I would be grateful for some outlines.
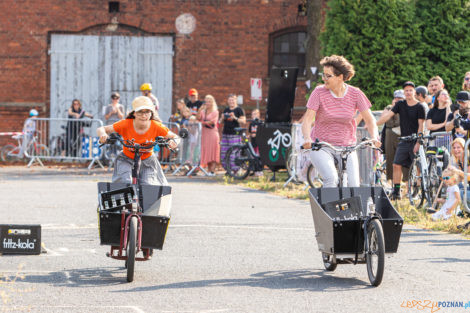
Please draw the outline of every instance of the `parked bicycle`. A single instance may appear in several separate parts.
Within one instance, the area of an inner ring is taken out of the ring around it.
[[[420,144],[417,152],[410,167],[410,171],[408,183],[408,194],[407,194],[410,204],[418,208],[422,206],[425,199],[430,206],[432,204],[440,185],[442,170],[447,166],[448,158],[444,157],[445,153],[442,148],[429,147],[429,141],[435,138],[435,134],[425,135],[421,133],[403,137],[399,137],[399,140],[408,141],[415,141]]]
[[[242,180],[246,178],[250,173],[254,173],[263,170],[263,165],[260,158],[259,154],[256,153],[251,143],[251,140],[247,137],[245,128],[235,128],[236,134],[242,134],[242,144],[238,144],[233,146],[229,148],[226,154],[225,160],[226,164],[226,168],[228,175],[236,179]]]
[[[49,150],[47,146],[38,142],[37,134],[33,134],[21,133],[23,134],[11,136],[13,139],[17,140],[17,145],[9,144],[5,145],[1,150],[0,155],[2,161],[7,162],[12,162],[12,161],[25,158],[25,157],[30,159],[34,157],[46,157],[50,155]]]
[[[50,139],[50,148],[51,156],[58,157],[62,156],[67,157],[76,157],[80,154],[83,142],[83,138],[87,136],[86,133],[85,128],[88,128],[92,126],[92,121],[84,117],[83,112],[80,119],[71,119],[67,121],[67,125],[61,125],[60,128],[64,131],[60,135],[54,136]]]

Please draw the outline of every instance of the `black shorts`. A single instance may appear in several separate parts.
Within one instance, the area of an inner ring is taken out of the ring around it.
[[[417,142],[399,142],[396,151],[393,163],[405,167],[410,167],[412,162],[414,158],[414,154],[413,149],[416,143]]]

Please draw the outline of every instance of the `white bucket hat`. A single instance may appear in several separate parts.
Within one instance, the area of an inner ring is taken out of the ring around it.
[[[145,109],[150,110],[155,114],[155,107],[150,99],[151,98],[149,98],[145,96],[138,96],[140,97],[136,97],[132,102],[132,108],[134,112],[137,112]]]

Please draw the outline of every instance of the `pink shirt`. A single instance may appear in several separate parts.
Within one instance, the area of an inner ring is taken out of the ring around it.
[[[356,130],[357,126],[354,117],[357,111],[362,112],[370,108],[371,104],[363,92],[357,88],[346,84],[346,90],[344,95],[340,98],[335,97],[330,90],[326,88],[322,85],[315,88],[311,94],[306,107],[315,111],[316,115],[313,127],[311,133],[311,137],[314,142],[317,138],[321,141],[324,141],[336,146],[350,146],[356,144]]]

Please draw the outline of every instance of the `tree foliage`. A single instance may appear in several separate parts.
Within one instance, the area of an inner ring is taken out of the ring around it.
[[[426,0],[329,0],[324,30],[320,36],[323,55],[339,54],[344,56],[355,66],[356,76],[351,80],[351,84],[360,87],[371,100],[374,109],[379,109],[390,103],[393,91],[400,88],[403,82],[411,80],[420,85],[426,85],[430,77],[437,75],[443,77],[451,95],[459,91],[464,73],[470,69],[470,31],[469,0],[430,1]]]

